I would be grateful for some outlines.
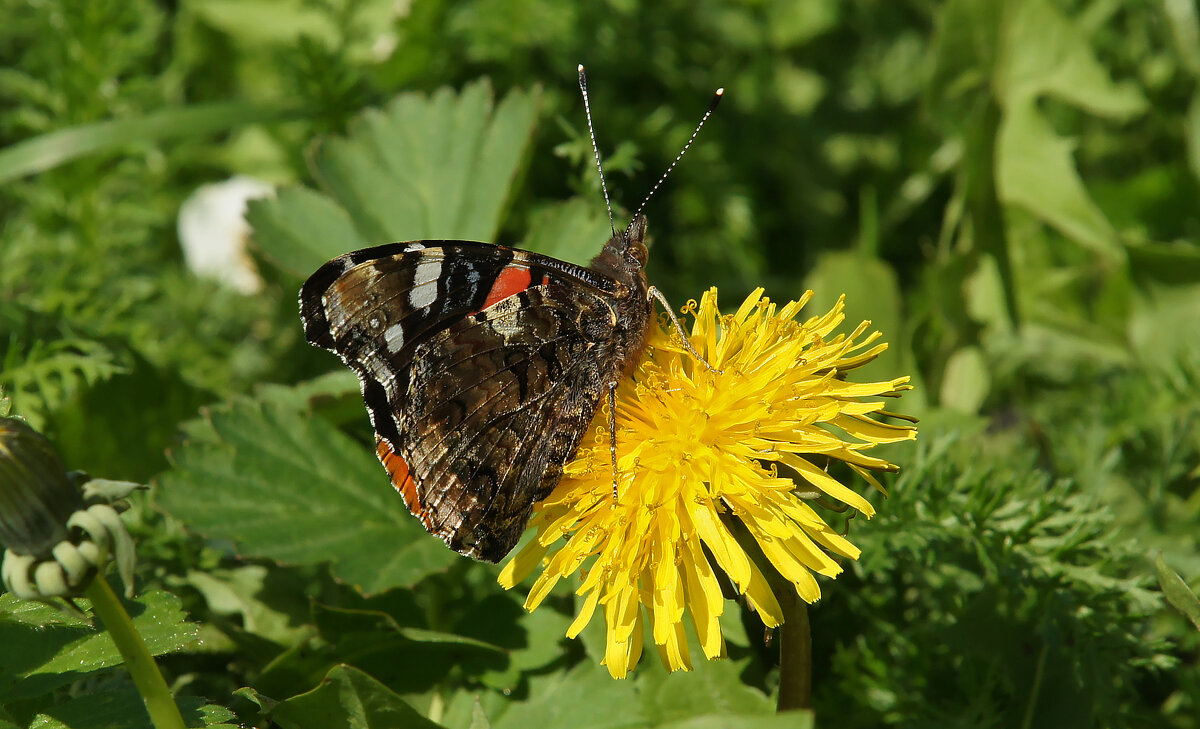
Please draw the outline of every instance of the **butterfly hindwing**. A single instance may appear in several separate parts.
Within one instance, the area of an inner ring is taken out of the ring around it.
[[[584,331],[602,332],[606,322],[610,328],[614,313],[606,300],[575,287],[552,283],[535,286],[449,327],[419,347],[402,416],[412,424],[400,433],[400,450],[417,482],[417,493],[435,532],[456,550],[491,562],[500,559],[518,541],[534,502],[544,498],[561,476],[562,466],[576,448],[604,390],[607,337],[587,338]]]

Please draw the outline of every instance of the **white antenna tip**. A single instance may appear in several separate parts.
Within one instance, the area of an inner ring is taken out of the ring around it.
[[[578,64],[577,69],[578,72],[583,72],[584,70],[584,68],[583,64]]]
[[[723,87],[716,89],[715,95],[719,96],[723,95],[725,90],[724,87]]]

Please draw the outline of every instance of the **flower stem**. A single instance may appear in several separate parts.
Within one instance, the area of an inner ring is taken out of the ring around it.
[[[100,618],[119,651],[135,685],[142,696],[153,725],[158,729],[185,729],[184,721],[164,680],[147,648],[117,596],[102,576],[97,576],[88,588],[85,594],[91,602],[95,614]]]
[[[811,708],[812,657],[811,634],[806,604],[793,590],[777,594],[785,619],[780,628],[780,682],[777,706],[777,711]]]

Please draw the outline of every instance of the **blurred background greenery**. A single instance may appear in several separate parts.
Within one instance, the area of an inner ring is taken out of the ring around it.
[[[447,87],[526,100],[536,122],[499,208],[494,240],[513,245],[540,238],[545,248],[582,263],[603,242],[606,223],[574,70],[587,65],[594,121],[615,205],[629,213],[679,151],[718,85],[727,95],[687,158],[648,207],[653,244],[648,276],[679,305],[714,284],[729,303],[760,284],[778,301],[815,289],[814,310],[847,293],[849,320],[870,319],[892,345],[868,375],[912,374],[916,389],[895,409],[923,417],[921,443],[887,454],[906,468],[872,524],[854,523],[850,534],[865,554],[814,609],[816,714],[849,726],[1195,726],[1200,706],[1200,639],[1162,600],[1153,571],[1157,552],[1195,589],[1200,583],[1200,17],[1194,0],[680,0],[568,3],[555,0],[2,0],[0,34],[0,382],[17,412],[55,438],[70,466],[113,478],[147,480],[169,468],[166,449],[181,446],[180,424],[230,399],[280,399],[268,382],[289,387],[335,369],[330,358],[304,345],[294,299],[305,270],[276,253],[289,245],[285,223],[319,213],[338,189],[322,161],[367,133],[365,110]],[[142,507],[144,581],[175,591],[217,648],[167,664],[191,691],[231,706],[230,690],[249,685],[280,700],[314,685],[271,668],[295,634],[256,635],[245,616],[230,622],[190,572],[236,569],[230,547],[184,534],[174,516]],[[241,174],[278,186],[280,198],[253,205],[250,251],[263,285],[247,294],[186,267],[177,230],[181,205],[200,187]],[[441,627],[519,650],[502,632],[534,629],[517,610],[483,636],[466,631],[472,601],[502,598],[484,567],[461,566],[392,592],[394,601],[438,599]],[[451,671],[432,687],[386,681],[421,709],[481,687],[536,701],[539,676],[570,672],[583,659],[566,646],[492,680],[482,668]],[[747,617],[746,641],[732,652],[738,670],[709,677],[770,695],[776,659]],[[268,563],[284,594],[339,604],[363,599],[322,574]],[[360,405],[342,391],[316,411],[365,444],[369,438]],[[640,726],[688,715],[654,706]],[[631,689],[665,695],[651,672]]]

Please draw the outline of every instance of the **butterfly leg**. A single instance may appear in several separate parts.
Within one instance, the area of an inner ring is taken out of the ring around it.
[[[610,444],[610,449],[613,479],[612,483],[613,505],[616,506],[618,499],[618,485],[619,475],[617,457],[616,422],[616,386],[614,385],[609,387],[607,394]]]
[[[690,342],[690,338],[677,317],[671,305],[660,291],[652,285],[648,289],[648,296],[658,301],[664,308],[679,335],[684,346],[690,354],[710,371],[716,374],[722,374],[723,370],[715,368],[703,357],[699,353]]]

